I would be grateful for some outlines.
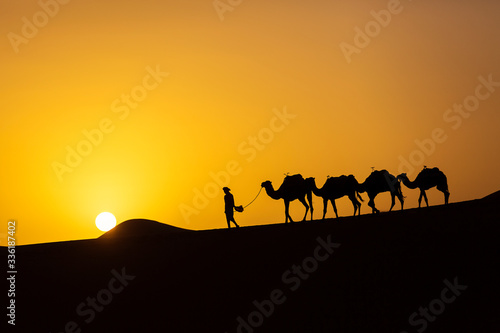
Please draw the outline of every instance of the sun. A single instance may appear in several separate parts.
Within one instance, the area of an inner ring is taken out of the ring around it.
[[[114,215],[108,212],[101,212],[96,218],[95,222],[98,229],[105,232],[110,230],[111,229],[116,226],[116,219]]]

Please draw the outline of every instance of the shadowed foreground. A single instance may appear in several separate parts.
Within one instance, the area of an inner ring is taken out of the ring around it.
[[[500,332],[500,247],[499,243],[500,219],[500,192],[483,199],[434,207],[320,221],[269,225],[227,230],[189,231],[147,220],[128,220],[98,239],[17,247],[17,304],[16,329],[25,332],[135,332],[415,332]]]

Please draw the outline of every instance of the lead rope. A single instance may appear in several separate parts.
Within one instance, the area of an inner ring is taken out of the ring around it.
[[[247,207],[255,201],[260,194],[263,188],[264,187],[261,187],[258,193],[254,199],[248,204],[245,206],[243,207],[245,208]]]
[[[263,188],[262,186],[259,191],[255,197],[250,203],[243,207],[244,209],[254,202],[260,194]]]

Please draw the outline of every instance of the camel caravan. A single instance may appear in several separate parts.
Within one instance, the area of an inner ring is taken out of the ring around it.
[[[301,174],[287,175],[279,188],[275,190],[271,181],[267,180],[261,184],[270,198],[277,200],[283,199],[285,204],[285,223],[294,222],[289,213],[290,202],[298,199],[305,207],[306,211],[302,221],[306,221],[308,210],[313,221],[313,213],[312,194],[323,198],[323,220],[327,212],[328,200],[330,202],[338,219],[338,215],[335,200],[347,195],[354,206],[354,216],[360,215],[361,205],[359,200],[363,201],[360,193],[366,192],[369,198],[368,205],[374,214],[380,212],[375,206],[374,198],[380,193],[390,192],[392,201],[389,211],[395,206],[395,198],[397,197],[403,211],[404,199],[401,188],[401,182],[410,189],[420,189],[420,195],[418,202],[420,209],[423,197],[428,208],[428,200],[425,191],[436,186],[438,190],[444,193],[445,204],[448,204],[450,194],[448,190],[447,178],[444,173],[437,168],[428,168],[424,166],[423,170],[418,174],[414,181],[410,181],[405,172],[395,177],[386,170],[374,170],[363,183],[359,183],[353,175],[334,177],[328,177],[323,187],[318,188],[314,177],[304,178]]]

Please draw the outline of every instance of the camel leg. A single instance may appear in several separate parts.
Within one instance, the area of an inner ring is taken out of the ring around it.
[[[330,199],[331,203],[335,213],[336,217],[337,218],[338,218],[338,214],[336,204],[334,199]]]
[[[289,214],[289,206],[290,202],[287,200],[285,200],[285,223],[288,223],[288,220],[290,220],[290,222],[294,222]]]
[[[312,192],[308,192],[307,195],[307,199],[309,203],[311,218],[311,222],[313,219],[313,212],[314,208],[313,210],[312,196]]]
[[[404,202],[404,198],[402,194],[400,194],[399,193],[398,198],[401,204],[401,210],[403,210]]]
[[[427,207],[429,207],[428,200],[426,194],[424,190],[422,190],[423,197],[425,201]]]
[[[421,189],[420,195],[418,200],[419,208],[421,208],[421,203],[423,195],[423,191]]]
[[[372,214],[376,212],[375,211],[374,203],[371,197],[369,199],[368,205],[371,209],[372,207]]]
[[[437,189],[442,192],[443,192],[445,199],[445,204],[448,204],[448,202],[450,194],[448,190],[447,186],[438,186]]]
[[[307,214],[309,210],[309,206],[306,201],[305,198],[299,198],[300,202],[306,207],[306,211],[304,217],[302,221],[305,221],[307,216]]]
[[[372,214],[377,213],[379,213],[379,210],[375,208],[374,198],[376,198],[369,195],[369,199],[368,206],[372,208]]]
[[[328,200],[327,198],[323,198],[324,207],[323,212],[323,218],[322,218],[324,221],[327,211]]]
[[[353,195],[349,195],[349,199],[350,199],[354,207],[354,215],[352,216],[356,216],[357,208],[358,210],[358,205],[360,205],[355,196]]]
[[[391,206],[389,211],[393,211],[392,210],[395,204],[395,195],[392,191],[391,193]]]
[[[358,216],[360,216],[361,211],[361,207],[362,205],[360,201],[356,199],[358,206]],[[363,200],[359,194],[360,193],[356,192],[357,195],[360,200],[363,201]]]

